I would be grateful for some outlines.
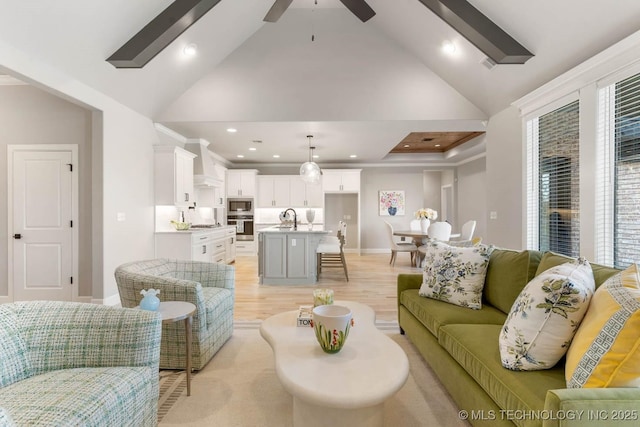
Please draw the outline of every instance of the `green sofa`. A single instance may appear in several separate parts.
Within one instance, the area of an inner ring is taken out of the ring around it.
[[[474,426],[606,426],[634,426],[640,424],[640,388],[567,389],[564,373],[564,358],[552,369],[537,371],[512,371],[502,367],[499,353],[498,336],[514,301],[527,283],[542,271],[571,259],[551,252],[496,250],[491,253],[483,291],[483,307],[478,311],[419,296],[418,292],[423,279],[422,274],[400,274],[397,279],[398,320],[401,331],[409,338],[432,368],[461,410],[460,417],[465,418]],[[619,270],[592,264],[596,287]]]
[[[159,391],[159,359],[161,324],[160,316],[154,312],[71,302],[35,301],[19,303],[0,304],[0,426],[49,426],[54,427],[123,426],[140,427],[157,425],[157,410]]]

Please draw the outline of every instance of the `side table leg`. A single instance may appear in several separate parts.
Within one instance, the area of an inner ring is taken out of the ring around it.
[[[191,385],[192,357],[191,359],[192,337],[192,316],[189,316],[184,319],[185,328],[186,346],[186,368],[187,390],[187,396],[190,396]]]

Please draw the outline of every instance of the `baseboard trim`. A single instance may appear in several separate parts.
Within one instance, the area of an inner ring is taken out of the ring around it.
[[[121,306],[121,302],[118,294],[110,296],[104,299],[92,299],[91,302],[95,304],[103,305],[120,307]]]
[[[375,248],[371,249],[362,249],[362,253],[365,254],[390,254],[390,252],[391,252],[389,248]]]

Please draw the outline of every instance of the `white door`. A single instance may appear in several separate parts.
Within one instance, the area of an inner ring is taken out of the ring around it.
[[[73,218],[72,151],[14,151],[11,159],[12,165],[11,187],[12,227],[10,238],[13,242],[12,259],[12,269],[14,301],[39,299],[54,300],[72,300],[73,294],[72,278],[73,272]]]

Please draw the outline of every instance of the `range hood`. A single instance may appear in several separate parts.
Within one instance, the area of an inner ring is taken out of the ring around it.
[[[221,172],[216,166],[208,149],[209,142],[202,139],[187,139],[184,148],[189,151],[197,155],[197,156],[194,160],[194,186],[221,187],[224,185],[224,176],[220,176]]]

